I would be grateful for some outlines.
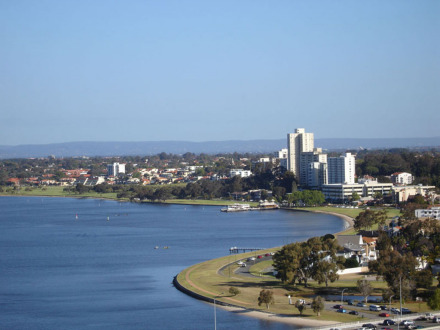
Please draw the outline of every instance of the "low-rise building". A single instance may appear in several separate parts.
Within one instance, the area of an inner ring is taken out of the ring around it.
[[[252,175],[252,172],[250,170],[236,169],[231,169],[230,172],[230,177],[239,176],[244,177],[248,177]]]
[[[322,186],[322,191],[327,201],[339,203],[344,203],[351,200],[353,193],[355,193],[361,197],[367,197],[374,196],[374,194],[379,192],[383,195],[387,195],[391,193],[391,189],[394,186],[390,183],[367,182],[362,184],[357,183],[351,184],[327,184]]]
[[[405,202],[411,197],[418,195],[425,196],[434,191],[436,187],[434,186],[411,185],[407,185],[405,186],[394,186],[392,190],[393,201],[396,203]]]
[[[431,207],[433,208],[423,209],[416,209],[415,212],[415,216],[418,218],[432,218],[440,220],[440,207]]]

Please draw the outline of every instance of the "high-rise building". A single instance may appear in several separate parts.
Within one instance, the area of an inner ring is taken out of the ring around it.
[[[125,164],[115,163],[111,164],[108,164],[107,167],[107,175],[110,176],[117,176],[120,174],[125,174]]]
[[[306,133],[304,128],[296,128],[295,133],[291,133],[287,135],[288,152],[287,161],[287,169],[295,174],[297,179],[301,184],[300,171],[300,162],[301,153],[306,152],[313,152],[314,146],[314,137],[313,133]]]
[[[329,157],[327,161],[328,166],[328,184],[355,184],[355,156],[350,153],[346,153],[346,154],[339,157]]]
[[[309,173],[313,176],[320,177],[325,177],[328,175],[318,172],[324,170],[326,171],[327,167],[324,167],[318,164],[327,164],[327,154],[323,154],[321,148],[316,148],[310,152],[302,152],[300,155],[300,163],[299,180],[302,185],[306,185],[310,187],[320,187],[320,184],[315,184],[319,181],[314,181],[314,184],[311,185],[309,181]],[[318,171],[317,173],[311,174],[312,167],[314,171]],[[321,183],[322,185],[327,183],[326,181]],[[317,163],[311,167],[310,164]]]

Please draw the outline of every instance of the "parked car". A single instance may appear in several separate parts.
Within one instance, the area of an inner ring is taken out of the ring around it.
[[[377,329],[376,325],[369,323],[365,324],[363,324],[362,327],[369,329]]]
[[[349,312],[349,314],[354,315],[359,315],[359,312],[354,310],[353,310]]]
[[[410,320],[404,320],[399,324],[402,325],[406,326],[410,325],[414,325],[414,321]]]
[[[396,322],[390,319],[385,319],[382,324],[385,325],[396,325]]]
[[[434,317],[435,316],[431,313],[425,313],[425,314],[426,319],[430,320],[428,319],[433,319]]]
[[[412,313],[412,311],[406,308],[402,308],[402,314],[408,314]]]
[[[242,263],[241,266],[242,267],[246,267],[247,266],[246,263]]]
[[[252,257],[248,258],[248,261],[254,261],[257,259],[255,257]]]
[[[379,311],[382,309],[377,305],[370,305],[369,308],[370,311]]]
[[[261,259],[264,257],[262,255],[257,255],[259,256],[256,258]]]
[[[391,310],[390,311],[395,314],[400,314],[400,310],[396,308],[391,308]]]
[[[381,310],[388,310],[388,307],[384,305],[382,305],[380,306]]]
[[[339,304],[335,305],[332,307],[335,309],[339,309],[343,308],[343,306]]]
[[[358,302],[356,305],[356,306],[361,307],[366,307],[366,304],[362,302]]]
[[[384,313],[380,313],[379,316],[382,317],[389,317],[390,315],[390,314],[383,312]]]
[[[267,257],[272,255],[270,253],[266,253],[265,256]]]
[[[243,263],[243,261],[239,261],[238,260],[237,265],[242,265]]]
[[[440,318],[438,317],[433,317],[432,321],[433,319],[433,323],[440,323]]]
[[[347,311],[345,309],[341,308],[337,310],[337,312],[342,313],[347,313]]]
[[[347,301],[348,306],[349,305],[353,305],[353,301],[350,299],[348,300]]]

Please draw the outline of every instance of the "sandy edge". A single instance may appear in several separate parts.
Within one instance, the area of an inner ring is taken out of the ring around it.
[[[269,312],[263,312],[259,311],[249,310],[245,308],[237,307],[233,307],[217,305],[217,307],[223,309],[232,313],[236,313],[245,316],[256,318],[263,320],[279,322],[281,323],[298,326],[305,327],[309,327],[330,326],[335,324],[339,324],[341,322],[319,320],[302,318],[302,317],[291,315],[287,315],[285,316],[277,314],[273,314]]]

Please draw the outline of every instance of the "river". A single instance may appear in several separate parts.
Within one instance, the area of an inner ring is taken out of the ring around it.
[[[278,210],[235,213],[220,212],[220,207],[128,203],[104,200],[30,197],[0,197],[0,329],[214,329],[214,311],[212,305],[196,300],[175,289],[172,284],[173,277],[189,265],[227,255],[231,246],[268,248],[343,230],[345,225],[343,219],[330,215]],[[293,329],[287,325],[239,315],[217,308],[217,329]]]

